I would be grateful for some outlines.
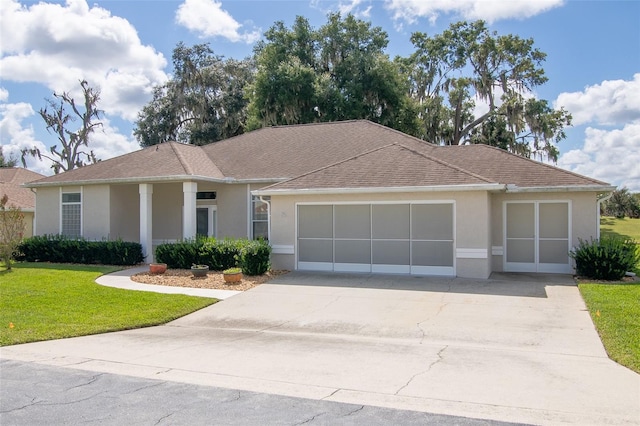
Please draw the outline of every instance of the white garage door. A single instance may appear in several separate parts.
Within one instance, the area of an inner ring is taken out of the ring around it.
[[[304,270],[392,273],[428,275],[455,275],[454,256],[454,204],[447,203],[359,204],[329,204],[297,205],[297,269]]]

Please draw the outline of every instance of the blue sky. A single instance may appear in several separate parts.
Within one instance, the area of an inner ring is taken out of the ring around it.
[[[209,42],[216,54],[239,59],[251,55],[254,44],[275,21],[282,20],[289,27],[297,15],[305,16],[316,28],[325,23],[328,12],[351,13],[384,29],[389,37],[388,55],[408,55],[414,50],[408,38],[416,30],[435,35],[458,20],[485,19],[498,34],[514,34],[535,40],[535,46],[548,54],[544,68],[550,81],[536,90],[535,95],[570,110],[574,117],[574,126],[567,130],[568,138],[559,144],[561,155],[558,166],[640,192],[640,1],[488,0],[350,0],[330,1],[308,0],[257,1],[245,0],[99,0],[88,4],[85,0],[47,1],[2,0],[0,6],[0,139],[5,155],[18,155],[20,148],[36,146],[45,148],[57,142],[55,136],[48,134],[37,112],[54,90],[78,94],[78,79],[86,79],[101,90],[100,108],[105,110],[104,129],[93,136],[92,145],[99,158],[105,159],[138,149],[132,130],[137,112],[149,101],[152,88],[171,76],[171,51],[180,40],[188,45]],[[50,174],[47,161],[29,160],[28,167],[38,172]]]

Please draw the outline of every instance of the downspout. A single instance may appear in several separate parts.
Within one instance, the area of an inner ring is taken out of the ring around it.
[[[609,194],[603,197],[598,199],[597,206],[597,233],[596,237],[599,241],[600,237],[600,219],[601,203],[605,202],[613,196],[613,192],[610,192]]]
[[[267,239],[270,243],[271,241],[271,209],[270,200],[265,200],[263,195],[259,196],[260,201],[266,204],[267,206],[268,225],[267,234]]]

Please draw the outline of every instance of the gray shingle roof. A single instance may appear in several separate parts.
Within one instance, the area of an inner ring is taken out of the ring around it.
[[[364,120],[349,121],[264,128],[202,147],[172,143],[165,143],[40,180],[36,185],[128,181],[192,177],[196,179],[224,180],[228,179],[279,182],[271,188],[292,190],[310,188],[345,188],[498,184],[526,187],[609,187],[606,183],[508,153],[499,149],[483,145],[441,147],[431,144],[389,128]]]

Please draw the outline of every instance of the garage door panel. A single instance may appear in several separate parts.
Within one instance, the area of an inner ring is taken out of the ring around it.
[[[371,264],[371,241],[369,240],[364,241],[360,240],[335,240],[335,263]]]
[[[524,263],[531,263],[535,262],[535,241],[532,239],[525,239],[521,240],[507,240],[507,262]]]
[[[335,238],[354,239],[367,239],[371,238],[371,234],[370,205],[335,205]]]
[[[434,204],[393,203],[368,204],[304,205],[298,206],[298,269],[391,273],[410,273],[424,275],[455,275],[454,262],[454,207],[452,203]]]
[[[333,263],[333,240],[306,240],[300,239],[298,245],[298,251],[299,261],[304,262],[326,262]]]
[[[568,223],[568,203],[540,203],[539,208],[539,233],[540,238],[568,238],[568,232],[569,228]]]
[[[411,249],[409,241],[380,241],[374,240],[372,243],[372,256],[373,264],[388,265],[411,265]]]
[[[568,244],[567,240],[541,240],[539,243],[540,250],[539,259],[540,263],[563,264],[567,264],[569,261],[568,251],[569,252]]]
[[[402,205],[372,205],[372,230],[374,239],[410,239],[410,207],[408,204]]]
[[[299,206],[298,221],[298,236],[301,238],[333,238],[333,206],[329,205],[308,205],[306,206]]]
[[[411,206],[412,215],[411,238],[419,240],[453,240],[453,204],[418,204]]]
[[[412,244],[412,265],[419,266],[442,266],[453,267],[453,242],[445,241],[414,241]]]

